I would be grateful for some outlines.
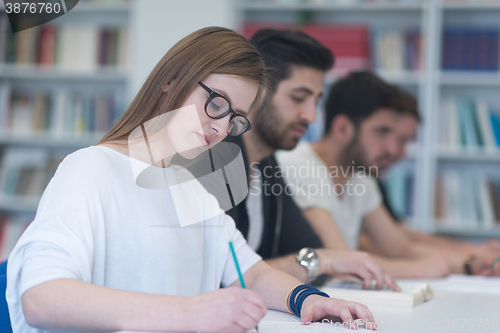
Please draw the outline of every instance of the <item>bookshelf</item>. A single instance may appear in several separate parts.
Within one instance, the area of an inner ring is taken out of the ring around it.
[[[32,66],[26,65],[21,68],[15,65],[0,65],[0,80],[16,80],[61,81],[70,81],[74,82],[79,81],[83,82],[124,83],[127,79],[127,73],[123,70],[109,69],[106,71],[102,71],[99,73],[91,72],[89,73],[85,72],[81,73],[75,72],[62,71],[57,68],[46,69],[42,70],[36,66]]]
[[[0,134],[0,146],[26,146],[50,148],[61,148],[76,149],[94,144],[103,136],[100,134],[93,135],[85,138],[66,138],[63,140],[46,135],[32,135],[30,136],[24,135]]]
[[[174,3],[162,0],[80,0],[77,6],[68,13],[49,23],[58,26],[81,26],[99,28],[127,28],[129,42],[121,50],[120,54],[127,56],[125,61],[118,66],[94,66],[90,69],[61,68],[56,64],[42,68],[38,66],[13,64],[0,61],[0,110],[3,110],[2,94],[6,85],[13,91],[26,92],[34,94],[41,92],[48,96],[55,96],[60,91],[77,92],[90,99],[97,92],[104,92],[114,96],[116,116],[127,106],[137,91],[156,64],[173,45],[184,36],[200,28],[213,25],[235,28],[235,8],[233,0],[187,0]],[[30,156],[43,155],[44,166],[29,164],[29,159],[13,169],[33,174],[35,178],[49,178],[59,163],[67,154],[80,148],[95,144],[102,137],[103,131],[84,133],[77,131],[71,135],[58,136],[51,132],[33,133],[24,133],[4,130],[0,116],[0,179],[7,168],[4,163],[9,151],[32,150]],[[5,259],[23,230],[32,220],[38,204],[39,196],[5,196],[0,190],[0,258]],[[31,189],[24,184],[18,190],[30,192]],[[0,16],[6,13],[0,4]]]
[[[130,61],[123,56],[128,55],[129,39],[127,31],[131,14],[129,1],[123,0],[93,1],[82,1],[71,11],[55,20],[41,26],[13,34],[6,20],[5,7],[0,7],[0,87],[0,258],[6,258],[20,235],[34,217],[41,194],[63,157],[80,148],[96,144],[110,124],[122,111],[130,90]],[[53,46],[42,49],[42,44]]]
[[[396,5],[391,1],[363,2],[352,2],[318,1],[268,1],[264,0],[246,1],[244,0],[239,2],[238,9],[245,11],[266,11],[270,10],[277,11],[295,11],[300,10],[323,11],[378,11],[390,11],[394,12],[407,11],[420,11],[424,8],[423,3],[418,2],[400,3]]]
[[[498,183],[500,176],[500,149],[489,150],[483,146],[457,150],[437,149],[433,163],[433,173],[427,180],[431,189],[438,183],[451,177],[456,173],[461,180],[461,191],[472,192],[473,196],[467,200],[463,198],[457,199],[460,205],[468,205],[467,201],[474,201],[478,197],[482,197],[481,191],[485,181]],[[439,90],[435,100],[440,112],[439,118],[445,112],[442,106],[449,98],[459,102],[466,101],[487,103],[494,114],[499,115],[500,100],[496,92],[500,83],[500,74],[498,70],[499,56],[495,59],[496,70],[492,71],[470,70],[441,72]],[[497,218],[489,216],[493,208],[481,207],[482,202],[493,201],[498,203],[498,199],[488,198],[479,201],[471,210],[476,212],[472,218],[476,222],[467,225],[448,220],[439,217],[438,211],[442,201],[452,199],[442,196],[439,192],[430,190],[429,194],[433,197],[428,199],[431,209],[428,213],[430,229],[443,234],[462,237],[500,237],[500,225]],[[494,1],[482,1],[460,3],[450,2],[439,2],[435,4],[440,10],[440,19],[441,31],[445,31],[451,27],[458,27],[462,29],[493,29],[496,33],[495,39],[498,40],[500,2]],[[438,130],[443,128],[443,119],[434,124]],[[439,140],[439,136],[434,132],[433,141]],[[445,42],[441,39],[436,51]],[[485,133],[481,130],[479,135],[484,137]],[[476,117],[479,113],[477,106],[475,112]],[[462,216],[468,214],[462,210]],[[498,43],[495,48],[498,53]]]
[[[408,90],[418,97],[423,121],[418,140],[411,154],[395,168],[396,174],[405,179],[411,174],[413,190],[411,206],[412,215],[407,217],[415,229],[463,237],[500,237],[500,223],[495,223],[487,229],[475,228],[448,227],[435,217],[435,184],[441,174],[457,170],[463,174],[486,174],[491,177],[500,179],[500,148],[493,151],[487,151],[483,149],[451,149],[437,145],[441,123],[442,102],[448,98],[458,98],[481,99],[500,111],[500,96],[496,92],[500,86],[500,71],[470,70],[443,70],[442,54],[446,49],[443,34],[451,27],[478,29],[489,28],[500,30],[500,1],[488,1],[446,2],[442,0],[386,1],[341,1],[327,0],[319,1],[307,0],[303,1],[283,0],[268,1],[260,0],[240,0],[237,6],[240,27],[251,24],[300,27],[306,24],[361,24],[367,26],[371,34],[369,42],[372,48],[377,42],[374,31],[414,29],[420,30],[423,46],[419,55],[422,66],[414,71],[406,68],[395,70],[382,69],[373,54],[377,51],[371,50],[370,59],[373,70],[384,79]],[[335,81],[336,73],[328,73],[325,85],[328,86]],[[500,59],[496,60],[491,66],[499,65]],[[314,128],[323,128],[315,124]],[[308,136],[314,138],[318,134]]]
[[[439,174],[450,168],[464,173],[470,170],[499,178],[500,155],[440,149],[435,146],[437,120],[442,99],[455,96],[463,96],[469,98],[481,97],[493,106],[500,108],[500,95],[496,92],[500,84],[500,74],[480,72],[444,72],[440,71],[441,32],[444,26],[460,23],[467,26],[498,25],[500,13],[500,2],[478,3],[445,3],[435,0],[413,1],[363,1],[301,0],[276,0],[272,1],[254,0],[211,0],[188,0],[176,3],[175,7],[165,0],[102,0],[97,2],[91,1],[82,1],[70,12],[54,21],[58,25],[82,25],[120,27],[128,26],[134,47],[128,49],[129,58],[127,67],[100,67],[96,70],[60,70],[56,66],[42,70],[36,66],[4,64],[0,63],[0,104],[2,100],[1,88],[7,84],[17,91],[55,93],[63,88],[72,91],[78,90],[88,97],[97,90],[115,92],[122,105],[126,105],[154,66],[169,48],[182,37],[199,28],[210,25],[220,25],[235,29],[246,21],[280,24],[289,24],[306,19],[311,22],[326,24],[334,22],[341,24],[362,23],[371,29],[396,29],[418,28],[424,37],[425,48],[420,55],[425,65],[419,71],[411,70],[389,71],[376,69],[377,73],[390,82],[403,86],[419,97],[424,121],[417,144],[410,157],[401,163],[401,170],[415,176],[415,201],[413,205],[415,227],[424,230],[433,230],[456,236],[499,236],[500,230],[468,230],[442,227],[434,218],[434,186]],[[0,167],[6,152],[10,149],[30,148],[49,152],[54,160],[76,149],[94,144],[100,139],[100,132],[93,135],[75,135],[62,138],[44,133],[25,135],[10,133],[0,129]],[[17,198],[0,198],[0,215],[25,223],[25,214],[34,214],[38,200],[31,198],[27,200]],[[329,76],[326,85],[334,83],[334,77]],[[6,12],[0,7],[0,16]]]
[[[457,3],[450,2],[446,2],[442,4],[443,11],[481,11],[485,10],[489,11],[494,10],[500,10],[500,3],[492,1],[486,1],[482,2],[478,1],[473,1],[469,2],[455,2]]]

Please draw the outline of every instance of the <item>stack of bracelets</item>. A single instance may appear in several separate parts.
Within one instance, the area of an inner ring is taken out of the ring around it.
[[[329,295],[323,292],[316,288],[309,285],[304,284],[298,286],[291,291],[286,300],[286,305],[290,313],[292,313],[300,317],[301,310],[303,302],[308,296],[316,294],[325,297],[329,297]]]

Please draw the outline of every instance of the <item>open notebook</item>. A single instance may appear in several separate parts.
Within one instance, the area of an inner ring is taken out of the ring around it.
[[[357,281],[348,281],[335,279],[328,282],[325,286],[320,289],[328,294],[332,297],[353,301],[369,305],[375,305],[401,307],[414,307],[433,298],[433,292],[428,283],[413,283],[399,282],[398,284],[401,288],[401,292],[395,292],[389,289],[376,290],[375,288],[367,289],[362,289],[362,283]]]

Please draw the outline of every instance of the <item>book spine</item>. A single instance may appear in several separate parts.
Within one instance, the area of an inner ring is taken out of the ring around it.
[[[499,117],[495,112],[491,111],[490,112],[490,120],[496,143],[497,146],[500,147],[500,122]]]

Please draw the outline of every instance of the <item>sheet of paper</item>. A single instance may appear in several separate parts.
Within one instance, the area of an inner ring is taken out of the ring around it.
[[[430,282],[432,288],[436,290],[442,290],[459,292],[470,293],[493,294],[500,294],[500,277],[471,276],[465,275],[450,275],[448,278],[439,280],[434,282]]]
[[[337,323],[333,322],[329,323],[326,322],[322,323],[317,322],[310,325],[302,325],[300,322],[296,321],[285,322],[281,321],[268,321],[259,323],[259,333],[282,333],[297,332],[320,333],[327,332],[330,330],[335,330],[335,332],[347,332],[352,333],[353,331],[345,327],[347,326],[342,327],[341,323]],[[251,330],[246,333],[252,333],[256,332],[255,330]],[[359,326],[359,330],[361,330],[365,327]]]

